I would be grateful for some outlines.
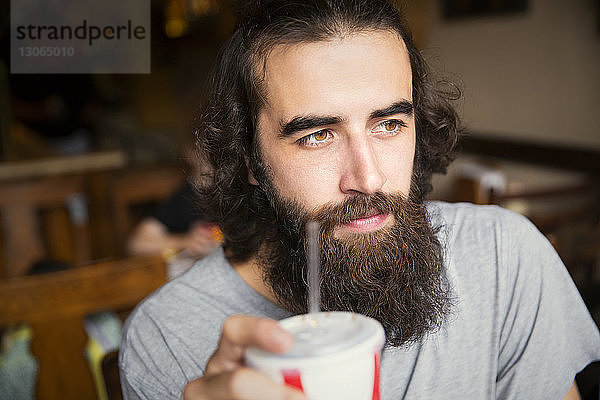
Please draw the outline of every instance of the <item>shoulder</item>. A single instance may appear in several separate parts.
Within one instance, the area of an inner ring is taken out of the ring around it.
[[[431,218],[432,222],[455,227],[469,226],[484,223],[490,223],[498,225],[515,224],[527,229],[531,224],[527,218],[519,214],[504,208],[494,205],[477,205],[470,203],[449,203],[437,201],[427,202],[427,208]]]
[[[592,360],[597,359],[600,340],[597,329],[556,251],[531,222],[519,214],[498,207],[433,202],[428,205],[432,223],[440,228],[440,234],[446,249],[446,264],[456,297],[457,313],[449,324],[447,336],[455,343],[466,340],[472,347],[474,365],[492,354],[497,393],[504,398],[556,398],[564,396],[572,382],[574,375]],[[541,373],[549,378],[543,381],[536,379]]]
[[[445,250],[445,259],[449,276],[458,294],[480,307],[489,306],[490,310],[506,309],[515,294],[521,290],[533,303],[540,288],[540,283],[544,278],[552,276],[552,281],[565,278],[566,271],[558,255],[543,234],[524,216],[497,206],[486,206],[463,203],[453,204],[433,202],[427,205],[433,225],[438,227],[440,240]]]
[[[455,252],[472,254],[472,256],[478,252],[484,252],[489,257],[492,253],[501,258],[511,254],[515,254],[514,249],[532,242],[548,250],[545,238],[538,230],[526,217],[506,209],[492,205],[476,205],[468,203],[458,203],[428,202],[427,207],[432,224],[439,229],[441,240],[446,243],[447,247]]]
[[[137,306],[128,319],[126,326],[126,335],[133,331],[150,331],[167,327],[175,327],[183,331],[194,325],[202,325],[203,329],[208,322],[218,318],[220,314],[227,315],[227,306],[232,307],[237,302],[235,282],[231,279],[234,273],[229,270],[227,262],[220,248],[214,253],[199,261],[190,270],[164,285],[145,299]]]
[[[194,311],[199,311],[212,308],[213,298],[220,297],[234,296],[234,291],[224,289],[233,287],[230,281],[231,274],[228,274],[228,264],[220,248],[212,254],[198,261],[186,272],[180,276],[168,282],[141,302],[136,308],[129,319],[134,322],[146,315],[151,315],[155,320],[168,319],[168,315],[176,315],[182,313],[188,314]]]
[[[222,273],[225,261],[217,253],[197,263],[191,270],[166,284],[139,304],[128,318],[124,329],[119,358],[121,373],[131,386],[168,398],[161,388],[183,388],[186,382],[202,375],[205,364],[212,353],[218,340],[222,323],[230,312],[226,305],[234,296],[231,286],[228,291],[227,275]],[[161,365],[160,372],[155,366]]]

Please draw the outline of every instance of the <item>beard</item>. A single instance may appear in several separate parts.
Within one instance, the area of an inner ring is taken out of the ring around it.
[[[362,314],[377,320],[384,326],[387,346],[399,346],[419,341],[428,333],[436,331],[442,324],[451,308],[451,289],[445,273],[443,261],[443,249],[437,237],[438,229],[431,225],[428,213],[424,204],[401,194],[378,193],[371,195],[358,194],[339,204],[328,203],[311,212],[305,211],[298,203],[280,197],[267,172],[261,179],[261,187],[271,206],[273,227],[266,236],[257,258],[266,283],[271,289],[279,305],[293,313],[306,313],[308,309],[308,277],[307,258],[308,246],[305,229],[307,221],[314,220],[320,222],[320,310],[325,311],[349,311]],[[335,228],[374,211],[393,216],[393,221],[377,231],[362,233],[349,232],[341,237],[335,237]]]

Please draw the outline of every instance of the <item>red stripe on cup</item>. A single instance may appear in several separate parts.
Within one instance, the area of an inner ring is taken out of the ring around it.
[[[296,388],[303,392],[303,388],[301,378],[300,371],[298,370],[283,370],[282,372],[284,380],[284,383],[289,386]]]
[[[374,374],[373,393],[372,400],[380,400],[380,390],[379,386],[380,376],[380,355],[377,351],[374,356]]]

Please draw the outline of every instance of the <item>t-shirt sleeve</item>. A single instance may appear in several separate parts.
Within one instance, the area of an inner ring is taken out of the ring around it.
[[[123,399],[126,400],[149,400],[156,397],[147,392],[140,389],[139,385],[131,384],[127,375],[121,372],[121,384]]]
[[[590,363],[600,358],[600,334],[568,272],[554,249],[541,233],[524,217],[509,214],[503,222],[505,226],[500,252],[506,278],[504,305],[505,312],[500,331],[500,337],[496,397],[503,399],[527,398],[532,399],[562,399],[569,389],[577,373]]]
[[[200,366],[194,364],[194,368],[190,368],[194,363],[186,358],[187,354],[180,349],[172,347],[178,345],[177,341],[166,341],[165,336],[169,334],[165,327],[153,319],[151,315],[143,310],[136,309],[132,318],[128,319],[124,332],[119,355],[120,376],[123,395],[125,400],[152,400],[156,399],[173,400],[181,400],[183,389],[188,382],[200,376],[202,372]]]

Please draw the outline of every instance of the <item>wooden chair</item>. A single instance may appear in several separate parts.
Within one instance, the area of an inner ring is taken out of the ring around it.
[[[600,186],[591,179],[572,183],[537,189],[520,188],[507,190],[501,193],[485,189],[480,183],[475,180],[459,178],[455,184],[459,192],[458,200],[471,202],[477,204],[495,204],[520,213],[526,216],[545,234],[549,234],[566,226],[583,221],[591,221],[600,216]]]
[[[115,226],[115,237],[117,241],[117,248],[120,255],[125,255],[125,244],[135,225],[144,215],[135,215],[135,207],[142,205],[154,205],[160,201],[166,199],[178,189],[184,182],[184,174],[180,169],[173,167],[158,167],[160,168],[132,170],[121,173],[113,178],[111,184],[111,200]]]
[[[36,390],[38,399],[61,399],[66,400],[96,399],[96,392],[91,373],[84,355],[87,338],[82,321],[86,315],[105,310],[130,310],[142,299],[166,282],[166,264],[160,256],[144,256],[105,262],[41,275],[17,277],[0,281],[0,327],[26,323],[33,331],[31,350],[39,365]]]
[[[32,261],[39,257],[51,259],[72,265],[89,263],[93,260],[114,258],[118,255],[115,247],[114,231],[109,204],[109,178],[125,167],[127,162],[126,155],[121,151],[99,151],[79,155],[67,156],[49,156],[0,162],[0,213],[3,220],[0,236],[0,269],[0,276],[13,276],[27,273]]]
[[[118,351],[112,351],[104,356],[101,366],[108,398],[110,400],[123,400],[120,382],[120,377],[118,363]]]
[[[26,274],[34,262],[44,259],[50,259],[71,264],[90,263],[90,241],[84,180],[82,176],[63,176],[21,181],[0,183],[0,215],[1,221],[0,242],[0,277],[10,277]]]

